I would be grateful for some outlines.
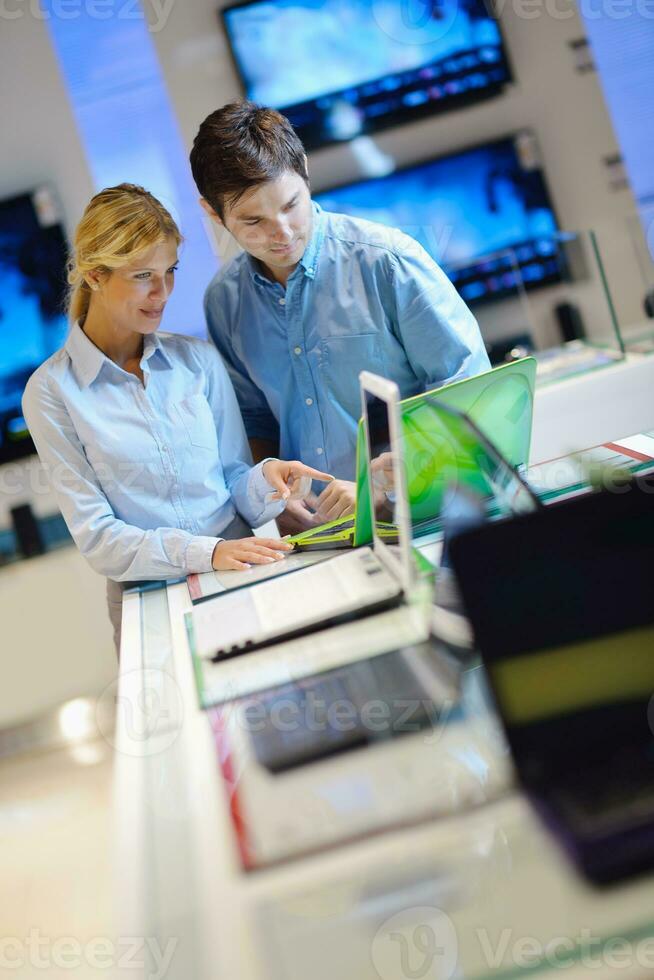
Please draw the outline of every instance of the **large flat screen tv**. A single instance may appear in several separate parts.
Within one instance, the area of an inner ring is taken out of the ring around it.
[[[64,343],[68,329],[65,313],[67,245],[62,228],[51,216],[47,196],[41,191],[0,201],[0,463],[5,463],[35,451],[21,411],[21,397],[26,383],[33,370]]]
[[[225,30],[245,94],[255,102],[279,109],[289,118],[308,149],[339,140],[345,140],[395,124],[497,95],[512,78],[507,53],[498,23],[490,12],[487,0],[250,0],[221,9]]]
[[[525,132],[398,170],[387,176],[357,181],[313,195],[325,210],[347,213],[395,227],[416,238],[448,274],[463,298],[471,304],[514,294],[520,281],[529,289],[561,281],[564,272],[562,252],[553,238],[559,228],[539,161],[534,134]]]

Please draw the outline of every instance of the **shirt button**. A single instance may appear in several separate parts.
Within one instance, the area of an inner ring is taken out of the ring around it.
[[[284,306],[285,306],[286,301],[285,298],[280,298],[278,302],[279,302],[279,305]]]
[[[322,455],[324,451],[322,447],[317,447],[316,451],[318,455]]]
[[[313,403],[313,399],[309,397],[305,399],[305,402],[307,406],[311,406]]]
[[[300,355],[302,351],[302,348],[298,346],[297,345],[294,349],[294,353],[297,355]]]

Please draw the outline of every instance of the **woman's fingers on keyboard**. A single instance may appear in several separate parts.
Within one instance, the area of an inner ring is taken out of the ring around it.
[[[261,562],[265,560],[272,561],[283,560],[285,556],[284,552],[263,547],[259,547],[242,553],[247,556],[242,559],[248,561],[253,560],[251,556],[257,556]],[[239,558],[243,557],[239,554]]]
[[[222,566],[220,570],[225,570],[244,571],[250,568],[250,564],[238,560],[234,558],[225,558],[224,569]]]
[[[269,563],[274,561],[283,560],[285,556],[283,552],[278,551],[274,551],[270,549],[261,547],[239,551],[238,556],[239,560],[257,564]]]
[[[266,548],[284,552],[292,551],[294,547],[292,543],[280,538],[267,539],[269,538],[256,538],[250,539],[256,547],[262,546]]]

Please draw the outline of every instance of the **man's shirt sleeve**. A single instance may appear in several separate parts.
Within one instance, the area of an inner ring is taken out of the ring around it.
[[[251,379],[245,367],[237,356],[233,348],[229,320],[229,301],[225,290],[211,285],[205,295],[204,304],[208,333],[210,338],[222,357],[230,377],[239,406],[248,438],[259,438],[279,442],[279,425],[272,412],[264,395]]]
[[[422,247],[416,241],[402,237],[404,244],[401,249],[390,254],[390,297],[389,310],[398,339],[402,344],[413,370],[426,390],[486,371],[490,365],[476,320],[445,274]]]

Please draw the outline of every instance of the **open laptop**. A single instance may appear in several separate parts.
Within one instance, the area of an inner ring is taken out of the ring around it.
[[[373,532],[373,548],[365,547],[330,558],[320,563],[253,586],[222,594],[196,605],[186,620],[191,646],[197,656],[218,660],[366,615],[400,604],[411,588],[413,576],[405,476],[401,460],[402,446],[399,436],[399,390],[393,382],[362,373],[361,378],[363,417],[368,465],[376,475],[374,480],[377,506],[397,528],[397,542],[392,547],[384,543],[376,527]],[[384,467],[377,462],[384,456]]]
[[[414,538],[419,538],[423,524],[428,527],[442,516],[445,494],[464,488],[486,500],[489,518],[536,510],[541,506],[538,498],[516,466],[512,464],[467,414],[442,402],[438,396],[427,396],[421,404],[419,412],[402,415],[403,448],[409,495],[411,502],[411,524]]]
[[[259,695],[255,706],[259,723],[252,736],[258,761],[271,772],[280,772],[347,751],[434,725],[443,704],[434,701],[434,670],[438,675],[450,706],[455,702],[455,677],[462,660],[443,656],[444,643],[432,640],[388,650],[387,646],[363,659],[341,665],[337,670],[320,671]],[[421,434],[409,444],[406,427],[402,427],[400,467],[403,471],[412,452],[429,453],[439,461],[438,479],[449,485],[449,496],[444,506],[446,541],[462,527],[506,514],[536,510],[542,505],[516,471],[464,414],[431,398],[415,426]],[[395,512],[404,497],[395,482],[398,470],[393,463],[389,437],[389,405],[393,404],[394,384],[371,375],[361,373],[370,471],[371,508],[375,513],[374,534],[389,521],[404,525],[404,514]],[[441,641],[459,647],[469,647],[471,635],[452,588],[442,581],[446,571],[442,566],[437,574],[432,628]],[[373,701],[385,705],[387,722],[381,733],[365,723],[365,707]],[[277,725],[276,712],[281,700],[298,710],[298,723],[290,727]],[[397,546],[381,537],[376,546],[403,565],[412,559]],[[305,724],[300,708],[309,702],[322,705],[320,723]],[[351,723],[345,727],[338,724],[338,704],[349,707]],[[410,726],[404,725],[407,705],[412,705]],[[465,483],[484,489],[484,495],[472,493]],[[414,536],[420,522],[411,522]]]
[[[289,537],[297,552],[351,548],[372,542],[372,532],[370,508],[368,495],[367,464],[363,420],[360,418],[357,429],[356,458],[356,496],[354,513]]]
[[[543,818],[579,867],[592,881],[605,882],[654,866],[654,606],[651,569],[654,550],[654,481],[642,476],[618,493],[597,492],[548,506],[545,510],[466,531],[451,541],[450,554],[459,585],[484,660],[521,783]]]
[[[449,562],[449,540],[465,528],[520,513],[540,510],[543,505],[517,468],[512,466],[466,414],[442,403],[434,396],[421,407],[420,417],[403,418],[404,453],[409,466],[411,460],[423,461],[413,467],[414,479],[422,479],[422,492],[414,488],[416,504],[412,509],[411,531],[413,548],[420,556],[419,568],[428,574],[430,565],[435,566],[435,585],[431,617],[432,631],[457,650],[470,650],[473,645],[472,633]],[[438,515],[436,521],[429,518],[434,512]]]
[[[400,401],[401,416],[414,418],[419,426],[425,403],[434,395],[442,403],[463,412],[486,433],[492,438],[499,451],[513,466],[524,466],[528,463],[531,435],[536,369],[536,361],[531,356],[509,364],[502,365],[481,374],[452,383],[434,391],[420,394]],[[298,550],[309,550],[354,547],[370,543],[372,539],[372,529],[367,480],[364,430],[360,421],[357,436],[356,489],[356,506],[354,514],[295,535],[290,539]],[[390,541],[397,532],[391,527],[379,527],[379,534]],[[409,498],[412,505],[411,486],[409,486]]]

